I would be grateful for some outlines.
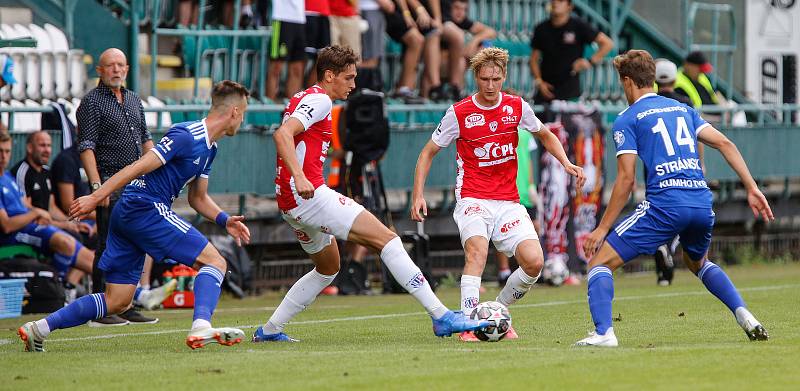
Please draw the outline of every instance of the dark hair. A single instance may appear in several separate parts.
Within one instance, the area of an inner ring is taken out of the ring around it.
[[[642,50],[636,50],[634,49],[627,52],[614,58],[613,63],[619,74],[620,80],[626,77],[630,78],[638,88],[652,87],[655,80],[655,62],[649,52]]]
[[[0,143],[3,143],[12,141],[12,139],[10,135],[6,132],[4,131],[0,131]]]
[[[234,96],[241,98],[247,99],[250,95],[249,91],[242,85],[233,81],[228,80],[224,80],[215,84],[212,89],[211,95],[212,109],[229,103],[226,102],[229,97]]]
[[[348,66],[357,64],[358,58],[350,47],[334,45],[323,48],[317,54],[316,70],[318,80],[322,80],[326,70],[330,70],[336,75],[346,70]]]

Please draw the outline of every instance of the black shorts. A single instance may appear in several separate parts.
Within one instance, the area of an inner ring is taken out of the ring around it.
[[[304,45],[305,53],[312,57],[315,57],[318,51],[325,47],[330,46],[331,42],[331,37],[330,22],[327,16],[317,15],[306,15],[306,22],[305,27],[306,41]]]
[[[272,34],[270,44],[269,57],[271,60],[292,61],[298,61],[306,59],[304,50],[306,38],[305,28],[303,24],[275,20],[272,23]]]
[[[402,43],[402,38],[410,29],[405,22],[400,7],[396,7],[395,12],[391,13],[385,13],[386,23],[386,31],[390,38],[397,42]],[[419,29],[423,36],[427,36],[432,33],[436,33],[437,29],[431,27],[427,29]],[[414,13],[412,11],[412,17],[414,17]]]

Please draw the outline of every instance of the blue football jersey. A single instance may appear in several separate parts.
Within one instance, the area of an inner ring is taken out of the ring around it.
[[[4,209],[9,217],[20,215],[28,212],[30,210],[23,204],[23,196],[14,178],[10,174],[9,172],[5,172],[4,175],[0,176],[0,188],[2,188],[2,195],[0,195],[0,209]]]
[[[646,199],[655,205],[684,207],[711,207],[712,196],[704,177],[697,149],[697,134],[708,125],[693,108],[669,98],[650,93],[643,96],[620,114],[613,125],[613,137],[617,150],[617,156],[628,153],[637,154],[644,164],[646,183]]]
[[[152,149],[162,162],[163,166],[141,177],[134,180],[125,188],[123,196],[133,196],[170,205],[185,186],[198,177],[208,178],[217,149],[216,143],[211,144],[205,124],[205,120],[175,124],[170,129]]]

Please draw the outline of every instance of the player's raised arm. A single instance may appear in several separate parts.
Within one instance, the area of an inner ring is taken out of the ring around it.
[[[572,164],[569,160],[561,142],[556,135],[551,132],[546,126],[541,125],[538,131],[534,133],[539,141],[549,153],[553,155],[562,165],[567,173],[576,178],[576,183],[575,188],[580,189],[582,188],[586,179],[582,167]]]
[[[411,220],[422,222],[427,215],[427,206],[424,197],[424,185],[434,157],[442,149],[433,140],[429,140],[420,153],[415,169],[414,181],[412,195],[412,199]]]
[[[163,162],[153,148],[151,152],[146,154],[131,165],[127,166],[107,180],[98,190],[89,195],[74,200],[70,208],[70,218],[74,219],[78,219],[92,212],[96,207],[99,202],[103,200],[115,191],[130,183],[134,179],[146,174],[162,166]]]
[[[736,145],[723,134],[709,124],[699,130],[698,140],[709,146],[718,150],[723,156],[729,165],[737,174],[743,183],[748,193],[748,202],[755,217],[761,216],[767,221],[774,221],[774,216],[767,200],[758,187]]]

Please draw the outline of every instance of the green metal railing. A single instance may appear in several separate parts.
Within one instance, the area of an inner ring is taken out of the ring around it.
[[[733,57],[737,49],[737,30],[733,7],[729,4],[718,4],[702,3],[692,2],[690,5],[688,0],[683,0],[684,8],[688,7],[687,16],[687,27],[685,31],[684,44],[689,52],[697,50],[712,53],[711,64],[719,64],[719,56],[722,55],[726,63],[727,73],[726,81],[729,86],[733,86]],[[710,12],[712,20],[711,23],[711,38],[710,43],[696,43],[694,32],[696,27],[695,24],[698,14],[703,12]],[[726,35],[729,37],[729,42],[723,44],[720,32],[720,20],[723,16],[727,16],[730,33]],[[710,78],[716,91],[719,87],[720,79],[718,76]],[[730,101],[733,97],[733,88],[726,88],[726,98]]]

